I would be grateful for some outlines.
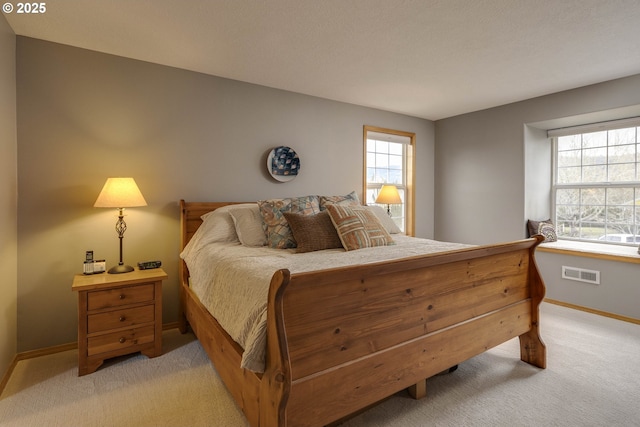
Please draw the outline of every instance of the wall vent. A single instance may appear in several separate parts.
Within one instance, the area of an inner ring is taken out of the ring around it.
[[[562,266],[562,278],[572,280],[585,282],[593,284],[600,284],[600,271],[589,270],[575,267]]]

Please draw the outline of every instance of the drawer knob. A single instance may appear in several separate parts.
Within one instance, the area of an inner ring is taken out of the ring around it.
[[[125,295],[124,294],[120,294],[119,297],[120,301],[121,300],[125,298]]]
[[[121,337],[119,340],[120,343],[125,343],[126,340],[125,337]]]
[[[120,316],[119,319],[120,322],[122,322],[126,320],[125,316]]]

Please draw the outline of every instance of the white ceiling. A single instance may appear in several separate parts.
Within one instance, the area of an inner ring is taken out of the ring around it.
[[[635,74],[640,73],[640,0],[166,0],[48,0],[43,15],[4,13],[5,17],[16,34],[257,84],[434,120]]]

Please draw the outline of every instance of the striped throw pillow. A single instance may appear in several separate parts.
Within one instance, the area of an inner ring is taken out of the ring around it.
[[[375,214],[368,207],[364,206],[359,207],[338,205],[327,205],[327,209],[343,246],[347,251],[360,249],[369,247],[382,246],[394,244],[393,240]]]

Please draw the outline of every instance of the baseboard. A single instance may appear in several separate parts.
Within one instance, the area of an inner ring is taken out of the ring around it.
[[[548,303],[565,307],[594,314],[619,320],[635,324],[640,324],[640,319],[636,319],[631,317],[624,316],[594,309],[569,303],[564,302],[552,299],[545,298],[544,301]]]
[[[12,374],[14,369],[18,362],[17,354],[11,362],[2,378],[2,380],[0,383],[0,394],[1,396]]]

